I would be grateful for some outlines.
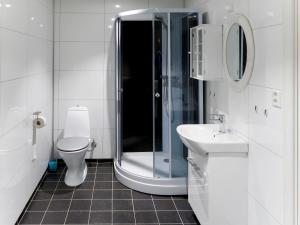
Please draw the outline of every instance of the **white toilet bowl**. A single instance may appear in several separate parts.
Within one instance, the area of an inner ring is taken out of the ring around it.
[[[76,106],[68,109],[64,131],[64,137],[57,142],[57,150],[60,156],[65,162],[67,167],[67,171],[64,180],[66,185],[71,186],[77,186],[84,182],[87,174],[87,166],[85,160],[85,156],[87,151],[90,147],[90,129],[88,109],[85,107]]]
[[[57,149],[59,153],[59,154],[66,164],[67,166],[67,171],[64,179],[65,183],[69,186],[76,186],[80,185],[84,181],[87,174],[87,166],[85,160],[85,155],[88,149],[89,145],[89,141],[87,138],[77,137],[70,137],[68,138],[64,138],[60,140],[57,144]]]

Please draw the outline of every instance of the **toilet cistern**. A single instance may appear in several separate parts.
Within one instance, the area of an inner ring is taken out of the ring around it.
[[[210,117],[210,121],[213,122],[218,122],[220,124],[219,127],[219,133],[226,133],[225,122],[225,115],[221,114],[211,114]]]

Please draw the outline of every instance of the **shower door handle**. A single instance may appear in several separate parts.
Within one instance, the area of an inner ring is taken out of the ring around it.
[[[156,98],[160,98],[160,94],[157,92],[156,91],[155,96]]]

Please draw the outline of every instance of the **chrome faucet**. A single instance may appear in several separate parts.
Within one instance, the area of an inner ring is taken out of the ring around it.
[[[221,114],[211,114],[210,117],[210,121],[216,121],[220,124],[219,128],[219,132],[222,133],[226,133],[225,124],[225,115]]]

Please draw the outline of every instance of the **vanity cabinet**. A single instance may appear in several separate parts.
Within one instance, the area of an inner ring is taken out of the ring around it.
[[[216,25],[207,25],[203,24],[190,29],[190,62],[191,64],[190,77],[201,80],[214,80],[220,78],[222,75],[222,26]]]
[[[201,225],[236,225],[247,224],[247,162],[248,162],[246,153],[211,153],[203,155],[190,151],[188,159],[189,163],[188,170],[188,200]]]

